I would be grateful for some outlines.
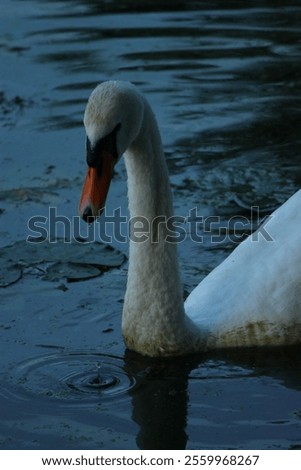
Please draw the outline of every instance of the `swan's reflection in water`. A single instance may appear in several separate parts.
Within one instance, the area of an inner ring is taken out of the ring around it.
[[[135,353],[127,351],[125,356],[126,370],[130,370],[132,374],[141,379],[140,387],[129,392],[132,397],[132,418],[140,427],[136,440],[138,449],[185,449],[188,437],[186,432],[188,397],[188,378],[193,367],[197,367],[199,361],[197,356],[193,357],[166,359],[152,359],[143,357]]]
[[[301,406],[298,392],[301,388],[300,360],[301,356],[300,348],[253,349],[221,351],[216,353],[161,360],[145,358],[127,350],[125,357],[125,370],[138,379],[139,386],[128,391],[132,398],[132,419],[140,426],[136,439],[137,447],[141,449],[227,448],[298,448],[301,442]],[[290,436],[297,443],[289,445]],[[198,394],[198,400],[195,399],[194,394]],[[285,396],[288,400],[282,401]]]

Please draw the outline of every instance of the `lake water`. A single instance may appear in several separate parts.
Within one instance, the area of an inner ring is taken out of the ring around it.
[[[85,171],[85,135],[81,119],[88,96],[97,83],[111,78],[133,81],[147,96],[157,116],[166,153],[174,196],[175,214],[186,217],[194,207],[205,217],[220,216],[214,230],[215,242],[203,231],[203,243],[194,243],[190,236],[178,246],[185,296],[213,268],[227,256],[243,236],[258,225],[258,221],[300,188],[301,108],[301,2],[241,1],[82,1],[2,0],[0,24],[0,161],[1,282],[0,353],[0,449],[301,449],[301,348],[218,352],[171,360],[151,360],[125,350],[120,328],[122,304],[126,282],[128,245],[120,238],[109,243],[115,249],[99,248],[99,259],[90,245],[74,242],[65,249],[62,241],[29,245],[25,240],[39,231],[61,237],[75,233],[83,238],[95,236],[75,217]],[[122,160],[117,166],[107,205],[109,215],[118,207],[127,214],[126,176]],[[224,228],[233,220],[244,221],[243,230],[224,236]],[[100,224],[98,238],[103,239],[104,226]],[[55,223],[49,226],[50,209]]]

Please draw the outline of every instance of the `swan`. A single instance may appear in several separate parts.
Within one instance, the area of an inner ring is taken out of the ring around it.
[[[144,236],[141,240],[130,237],[128,278],[122,316],[122,331],[126,347],[147,356],[178,356],[220,348],[287,345],[300,343],[301,335],[301,245],[301,189],[272,214],[266,228],[270,237],[252,235],[240,244],[223,263],[216,268],[193,290],[184,303],[178,265],[176,244],[167,242],[168,225],[165,221],[174,214],[168,172],[157,123],[149,103],[133,84],[120,81],[107,81],[97,86],[89,97],[84,116],[84,122],[87,138],[87,172],[79,205],[79,213],[86,222],[92,222],[100,215],[104,207],[114,168],[120,157],[124,154],[128,180],[128,199],[131,219],[141,232],[138,238]],[[144,232],[148,226],[151,230],[146,237]]]

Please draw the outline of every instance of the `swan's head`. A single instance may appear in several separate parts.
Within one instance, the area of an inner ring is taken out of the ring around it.
[[[85,221],[92,222],[100,214],[104,207],[112,176],[114,167],[121,156],[135,140],[139,133],[142,124],[144,108],[142,95],[138,91],[135,86],[127,82],[109,81],[101,84],[96,87],[89,98],[84,117],[84,121],[87,137],[87,159],[88,169],[79,206],[80,215]]]

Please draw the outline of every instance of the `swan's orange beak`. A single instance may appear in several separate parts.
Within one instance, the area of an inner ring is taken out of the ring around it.
[[[86,222],[91,223],[99,216],[104,208],[108,191],[109,189],[114,167],[116,161],[110,152],[103,150],[101,157],[101,166],[93,167],[89,166],[85,180],[79,205],[79,211],[80,215]]]

